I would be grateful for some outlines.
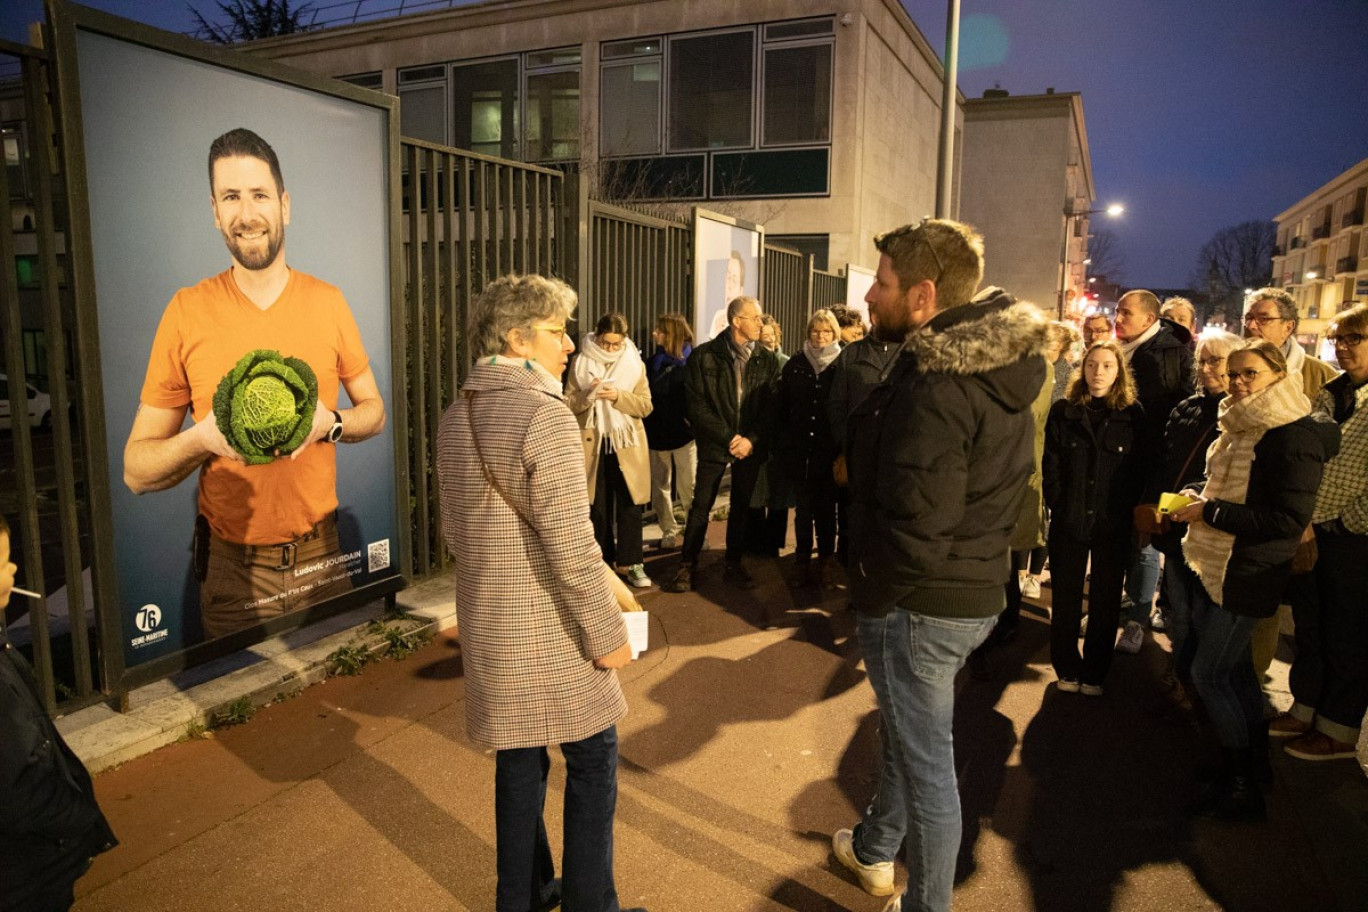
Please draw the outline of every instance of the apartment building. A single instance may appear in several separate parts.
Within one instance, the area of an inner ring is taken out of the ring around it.
[[[1272,271],[1274,284],[1281,285],[1298,300],[1302,318],[1297,332],[1302,343],[1321,355],[1327,355],[1323,335],[1335,313],[1355,303],[1368,302],[1368,231],[1364,227],[1366,198],[1368,194],[1368,159],[1363,159],[1276,216],[1277,232]]]
[[[1088,306],[1086,268],[1088,232],[1095,194],[1081,94],[1074,92],[1013,96],[1003,89],[992,89],[963,103],[964,130],[961,217],[984,233],[986,244],[986,283],[998,285],[1050,312],[1072,315]]]

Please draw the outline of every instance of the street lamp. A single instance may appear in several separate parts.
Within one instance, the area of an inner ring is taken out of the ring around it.
[[[1066,308],[1067,281],[1069,269],[1068,258],[1068,246],[1072,228],[1072,221],[1077,218],[1103,213],[1114,218],[1124,213],[1125,207],[1120,204],[1112,204],[1102,208],[1075,212],[1066,207],[1062,212],[1065,218],[1060,257],[1061,264],[1058,309],[1060,321],[1065,318]],[[1084,260],[1085,266],[1091,260]]]

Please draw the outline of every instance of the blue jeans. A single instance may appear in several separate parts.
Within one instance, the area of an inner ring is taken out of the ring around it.
[[[1186,563],[1180,545],[1176,543],[1171,547],[1164,550],[1165,560],[1163,584],[1168,600],[1168,608],[1165,616],[1166,632],[1172,645],[1172,657],[1175,674],[1182,680],[1189,680],[1195,642],[1192,638],[1192,604],[1194,597],[1194,589],[1200,589],[1203,585]]]
[[[1252,663],[1250,640],[1259,619],[1235,614],[1214,603],[1200,583],[1191,592],[1193,655],[1191,669],[1192,681],[1211,721],[1219,744],[1224,748],[1240,749],[1249,747],[1251,730],[1263,721],[1263,697]]]
[[[617,793],[617,733],[614,725],[595,735],[560,746],[567,766],[563,823],[564,843],[562,898],[562,912],[618,912],[619,906],[613,875],[613,822]],[[550,759],[545,746],[496,751],[497,912],[527,912],[544,904],[555,891],[554,866],[542,817]]]
[[[858,635],[868,674],[881,713],[882,773],[877,793],[854,832],[854,851],[867,862],[891,861],[905,842],[909,882],[901,904],[905,912],[943,912],[949,910],[962,827],[953,751],[954,678],[967,656],[987,638],[997,618],[957,619],[934,617],[895,608],[883,619],[858,614]]]
[[[1145,626],[1149,625],[1160,574],[1160,558],[1159,551],[1151,545],[1141,547],[1137,546],[1126,575],[1125,592],[1132,602],[1132,606],[1128,611],[1127,621],[1133,621]]]

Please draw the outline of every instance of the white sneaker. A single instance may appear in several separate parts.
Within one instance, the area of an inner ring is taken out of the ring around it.
[[[862,889],[873,896],[889,896],[895,892],[894,877],[894,863],[890,861],[867,864],[861,862],[856,855],[853,846],[853,831],[847,828],[836,831],[832,838],[833,852],[840,863],[856,875]],[[892,908],[896,909],[900,907],[895,903]]]
[[[1103,689],[1102,685],[1098,684],[1081,683],[1078,688],[1083,695],[1094,697],[1099,697],[1103,695]]]
[[[636,588],[647,588],[652,586],[653,582],[646,573],[643,564],[635,564],[627,568],[624,575],[627,583]]]
[[[1039,578],[1032,576],[1028,576],[1021,582],[1021,593],[1024,598],[1028,598],[1035,599],[1041,597],[1041,584]]]
[[[1128,621],[1115,646],[1116,651],[1132,655],[1136,654],[1141,650],[1144,640],[1144,629],[1138,622]]]
[[[658,548],[661,550],[674,550],[680,547],[679,537],[676,535],[664,535],[661,539]]]

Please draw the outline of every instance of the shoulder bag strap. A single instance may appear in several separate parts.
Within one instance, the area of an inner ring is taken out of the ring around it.
[[[467,421],[476,455],[485,479],[502,500],[509,506],[522,522],[530,528],[536,529],[522,511],[509,497],[497,481],[484,458],[473,419],[473,411],[476,395],[475,391],[463,390],[460,395],[467,400]]]
[[[1176,486],[1184,477],[1188,468],[1195,457],[1196,453],[1203,448],[1203,444],[1209,445],[1208,435],[1216,428],[1218,422],[1213,422],[1205,428],[1174,479],[1173,485]]]

